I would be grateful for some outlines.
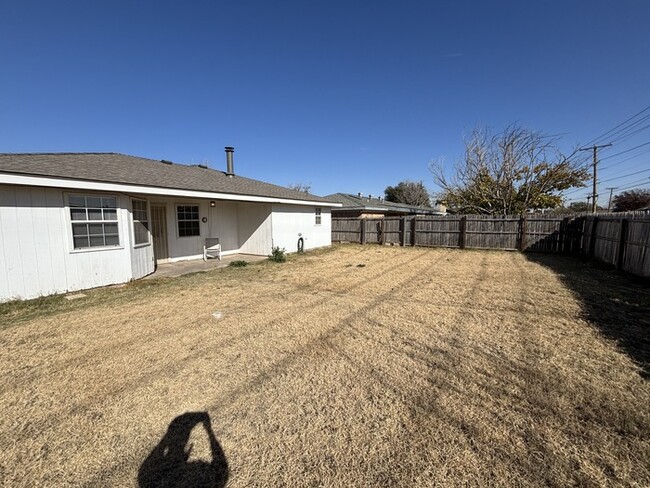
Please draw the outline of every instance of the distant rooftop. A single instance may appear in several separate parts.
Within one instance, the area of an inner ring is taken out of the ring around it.
[[[340,203],[343,205],[338,210],[344,211],[383,212],[407,214],[443,215],[447,213],[438,207],[421,206],[422,207],[405,204],[385,201],[383,197],[367,196],[360,194],[335,193],[324,197],[326,199],[334,203]]]

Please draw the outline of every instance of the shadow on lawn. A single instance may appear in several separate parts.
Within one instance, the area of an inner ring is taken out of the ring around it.
[[[223,451],[216,438],[212,429],[210,418],[207,412],[189,412],[175,418],[170,424],[166,433],[155,448],[143,462],[139,469],[138,480],[140,488],[174,488],[178,487],[217,488],[225,487],[228,477],[228,465]],[[195,426],[202,424],[208,437],[212,459],[210,463],[200,460],[188,461],[192,448],[192,444],[187,447],[191,432]]]
[[[595,324],[606,337],[616,341],[619,347],[642,368],[641,375],[646,379],[650,379],[650,292],[646,283],[621,275],[599,263],[588,262],[581,258],[548,254],[525,253],[528,260],[542,265],[554,271],[568,288],[573,291],[582,303],[586,319]]]

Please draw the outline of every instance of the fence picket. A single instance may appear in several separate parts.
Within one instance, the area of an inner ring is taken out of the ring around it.
[[[332,217],[332,241],[368,244],[381,244],[462,248],[515,250],[521,251],[572,254],[584,254],[613,265],[622,270],[644,277],[650,277],[650,218],[647,214],[630,212],[618,214],[548,216],[542,215],[510,216],[459,215],[418,217],[413,216],[377,218],[370,219]]]

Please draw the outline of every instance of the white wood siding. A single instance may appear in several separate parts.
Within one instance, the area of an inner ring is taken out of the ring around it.
[[[126,282],[152,273],[155,267],[152,244],[134,247],[133,222],[131,210],[131,198],[145,198],[132,195],[82,190],[69,190],[75,194],[116,195],[120,246],[115,248],[74,250],[72,240],[66,189],[7,185],[0,185],[0,301],[30,298]],[[331,215],[329,207],[321,207],[321,225],[315,225],[315,208],[298,205],[238,202],[216,200],[213,208],[208,200],[156,196],[149,199],[149,204],[163,204],[166,208],[169,256],[171,261],[202,258],[203,243],[206,237],[219,237],[224,252],[269,255],[273,244],[295,253],[300,232],[306,249],[331,245]],[[177,204],[199,205],[200,236],[178,237]]]
[[[238,229],[240,245],[240,252],[245,254],[264,255],[270,255],[272,246],[272,221],[271,214],[272,206],[268,204],[250,203],[238,203]]]
[[[185,260],[202,259],[204,242],[206,237],[218,237],[224,251],[238,252],[239,248],[237,213],[237,204],[232,202],[216,201],[216,207],[210,207],[210,200],[196,200],[175,198],[163,199],[157,197],[151,200],[153,205],[162,205],[166,207],[169,260],[173,262]],[[177,212],[177,205],[199,205],[200,236],[184,237],[178,237]],[[203,222],[204,217],[207,221]]]
[[[65,205],[64,191],[57,189],[1,185],[0,190],[0,231],[2,239],[0,249],[0,301],[19,298],[23,299],[130,281],[132,274],[130,254],[129,207],[128,196],[118,195],[118,215],[120,239],[120,247],[110,249],[74,250],[71,239],[71,226]],[[88,194],[92,192],[75,192]]]
[[[153,252],[153,247],[150,243],[149,245],[132,248],[131,253],[131,265],[132,279],[138,279],[148,275],[155,271],[155,264]]]
[[[331,245],[331,213],[329,208],[321,207],[309,207],[281,204],[275,204],[273,208],[272,222],[273,228],[273,245],[285,248],[287,252],[296,252],[298,248],[298,240],[301,236],[304,241],[304,249],[307,250]],[[321,225],[315,225],[315,208],[321,208]]]
[[[204,239],[208,237],[218,237],[224,253],[240,253],[267,255],[271,253],[271,205],[262,203],[245,203],[216,200],[214,208],[210,206],[210,200],[198,200],[175,198],[167,198],[153,197],[150,205],[162,205],[166,206],[169,257],[172,262],[184,260],[202,259]],[[190,237],[179,237],[177,222],[177,205],[199,205],[200,231],[202,235]]]
[[[157,205],[163,203],[166,205],[169,259],[173,262],[178,261],[196,259],[202,259],[203,255],[203,248],[204,240],[208,232],[208,228],[207,223],[200,222],[202,218],[207,216],[208,201],[204,200],[197,200],[176,198],[174,199],[159,199],[153,200]],[[177,205],[199,205],[200,236],[180,237],[178,235],[177,214]]]
[[[224,253],[239,251],[238,205],[234,202],[222,201],[215,201],[215,207],[208,206],[208,233],[205,237],[210,237],[219,238]]]

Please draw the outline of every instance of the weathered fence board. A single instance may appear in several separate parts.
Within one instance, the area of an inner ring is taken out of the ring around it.
[[[565,233],[567,232],[567,219],[560,219],[536,217],[528,217],[526,229],[524,234],[525,240],[525,250],[539,252],[563,252],[564,240]]]
[[[615,265],[617,262],[617,249],[620,235],[621,219],[614,220],[598,218],[595,230],[592,230],[592,235],[595,240],[593,247],[593,257],[603,262]]]
[[[650,216],[637,213],[622,214],[553,216],[536,215],[495,217],[479,215],[375,218],[371,219],[332,218],[332,241],[413,246],[489,249],[495,249],[572,254],[584,254],[639,276],[650,277]]]
[[[401,225],[402,219],[398,217],[399,218],[394,218],[384,218],[383,239],[385,244],[401,244],[401,234],[402,230]]]
[[[337,242],[344,242],[361,243],[361,228],[360,230],[361,223],[359,219],[339,218],[332,218],[332,241]]]
[[[520,218],[486,219],[478,219],[467,217],[465,245],[467,248],[488,249],[495,249],[514,250],[518,249]]]
[[[376,243],[376,244],[380,243],[381,232],[381,228],[383,219],[362,219],[365,230],[365,243],[369,244]]]
[[[419,246],[436,247],[459,247],[460,221],[460,217],[454,217],[452,218],[415,218],[415,222],[414,226],[415,232],[415,245]]]
[[[650,220],[633,220],[627,221],[627,234],[625,237],[625,244],[622,262],[622,269],[637,275],[645,277],[650,277]]]

